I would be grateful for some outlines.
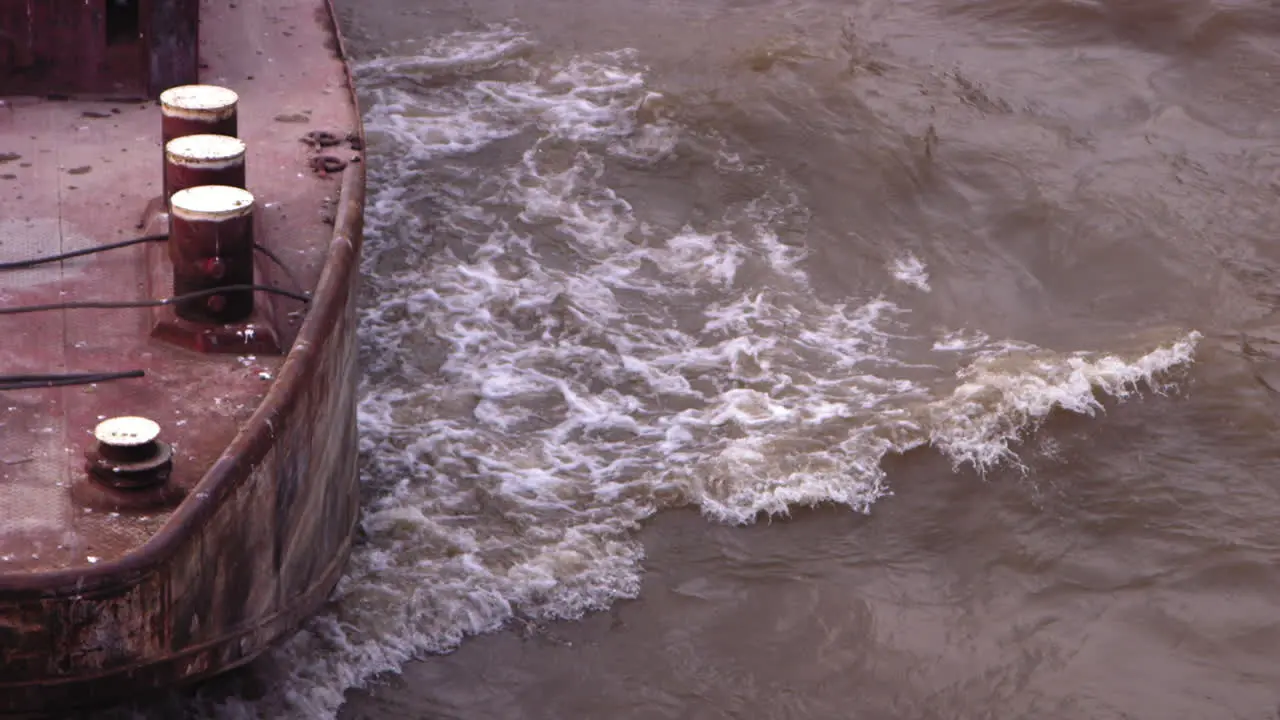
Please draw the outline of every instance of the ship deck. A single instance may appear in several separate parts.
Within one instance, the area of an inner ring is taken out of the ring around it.
[[[144,371],[143,377],[61,388],[0,390],[0,575],[83,567],[125,556],[154,536],[173,511],[107,511],[78,501],[71,489],[85,478],[85,454],[94,444],[93,427],[103,418],[136,414],[156,420],[174,451],[172,486],[190,490],[218,458],[266,394],[285,356],[266,353],[203,354],[151,337],[158,311],[148,308],[52,310],[0,316],[0,374]],[[257,283],[308,292],[314,289],[328,250],[342,173],[326,174],[311,167],[318,152],[350,162],[361,154],[347,142],[320,150],[302,141],[307,132],[326,131],[342,139],[357,126],[344,67],[330,33],[325,0],[281,0],[271,3],[201,1],[201,82],[226,86],[239,93],[239,135],[247,143],[248,188],[256,195],[257,241],[271,250],[288,270],[259,257]],[[156,217],[161,186],[160,108],[155,101],[86,102],[32,98],[0,98],[0,263],[73,251],[165,230]],[[148,243],[29,269],[0,271],[0,308],[81,301],[144,301],[167,296],[164,244]],[[297,300],[258,293],[256,303],[267,307],[286,349],[297,331],[305,306]]]

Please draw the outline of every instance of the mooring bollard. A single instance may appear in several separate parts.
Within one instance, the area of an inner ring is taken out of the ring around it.
[[[162,155],[167,155],[168,144],[174,139],[192,135],[219,135],[238,138],[238,94],[227,88],[211,85],[183,85],[166,90],[160,94],[161,116]],[[168,175],[167,170],[162,177],[165,184],[164,197],[169,198],[172,194],[167,185]]]
[[[186,85],[168,89],[160,95],[162,114],[162,138],[165,143],[178,137],[197,134],[214,134],[238,137],[237,113],[239,97],[235,92],[227,88],[210,85]]]
[[[160,426],[152,420],[140,417],[125,416],[103,420],[94,429],[94,435],[98,442],[96,447],[89,455],[89,472],[94,479],[110,487],[126,490],[144,489],[167,481],[172,467],[172,451],[169,445],[158,440]]]
[[[204,185],[228,186],[242,189],[246,189],[245,144],[237,138],[221,135],[198,134],[180,137],[168,142],[165,149],[165,172],[164,181],[166,206],[174,193],[189,188]]]
[[[254,196],[245,189],[221,185],[203,185],[179,190],[171,198],[170,236],[168,246],[173,268],[173,290],[175,295],[212,290],[228,286],[253,284],[254,233],[253,228]],[[253,313],[254,299],[252,290],[239,290],[218,293],[176,303],[175,312],[180,318],[202,322],[233,323],[247,318]]]

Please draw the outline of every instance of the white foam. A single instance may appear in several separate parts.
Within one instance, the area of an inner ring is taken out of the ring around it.
[[[890,266],[890,272],[896,280],[924,292],[930,292],[929,275],[925,266],[914,254],[909,253],[894,259]]]
[[[1097,393],[1123,399],[1139,391],[1143,384],[1159,391],[1158,376],[1173,368],[1191,361],[1201,334],[1193,332],[1141,355],[1127,358],[1112,354],[1080,353],[1064,356],[1051,353],[1013,353],[982,357],[959,373],[960,385],[948,396],[930,404],[927,412],[930,427],[929,440],[957,463],[968,462],[982,470],[1002,461],[1016,461],[1009,445],[1033,429],[1055,408],[1091,416],[1102,409]]]
[[[395,82],[401,78],[442,73],[453,75],[476,72],[501,66],[516,61],[533,47],[533,43],[523,34],[503,26],[494,26],[484,30],[452,33],[428,39],[415,52],[369,59],[353,64],[353,71],[362,88],[376,87]]]
[[[990,342],[990,337],[979,331],[965,329],[945,332],[942,336],[934,342],[932,349],[936,352],[962,352],[976,350],[985,346]]]
[[[803,504],[838,503],[863,512],[888,491],[880,460],[887,454],[931,443],[956,460],[984,466],[1011,458],[1011,442],[1054,410],[1096,413],[1098,391],[1121,397],[1192,356],[1196,334],[1135,355],[1059,355],[963,332],[940,338],[912,324],[912,315],[884,297],[847,298],[841,305],[822,301],[810,287],[803,228],[783,231],[780,218],[806,215],[786,188],[732,207],[700,226],[660,227],[608,182],[607,162],[661,162],[682,131],[644,108],[652,91],[630,52],[571,58],[554,67],[529,67],[527,37],[493,28],[436,39],[418,56],[363,62],[371,161],[365,266],[370,303],[361,314],[361,337],[368,373],[359,410],[366,502],[361,543],[331,609],[272,656],[279,673],[264,700],[218,705],[221,717],[333,717],[345,691],[422,654],[450,650],[468,634],[494,630],[518,612],[537,617],[571,617],[638,593],[642,553],[634,534],[640,521],[662,508],[693,503],[717,521],[744,523]],[[922,343],[966,364],[958,377],[905,356],[904,343]],[[416,72],[455,76],[453,82],[409,91],[399,75]],[[480,150],[507,163],[479,171],[465,157]],[[757,173],[720,150],[720,172]]]

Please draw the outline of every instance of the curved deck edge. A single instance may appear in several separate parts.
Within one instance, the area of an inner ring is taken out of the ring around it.
[[[236,629],[226,635],[163,657],[154,658],[138,665],[112,668],[97,675],[87,675],[32,684],[27,691],[32,700],[15,715],[7,709],[2,717],[20,720],[43,718],[54,712],[102,705],[121,700],[121,676],[146,673],[151,681],[150,690],[159,691],[165,688],[194,684],[246,665],[258,657],[276,641],[295,629],[324,602],[342,575],[352,545],[347,544],[314,585],[296,598],[292,603],[246,627]],[[75,692],[75,704],[53,708],[31,709],[45,704],[38,699],[52,692]],[[4,691],[24,693],[18,685]]]
[[[89,568],[0,576],[0,715],[34,716],[109,703],[150,690],[196,681],[251,661],[319,608],[338,581],[350,552],[359,514],[356,426],[356,313],[365,193],[364,162],[346,167],[324,266],[309,311],[270,391],[239,433],[156,535],[130,555]],[[357,135],[365,139],[357,95],[333,0],[322,0],[337,52],[343,60]]]

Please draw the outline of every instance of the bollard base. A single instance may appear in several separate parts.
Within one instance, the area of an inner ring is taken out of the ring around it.
[[[270,355],[283,355],[284,351],[273,327],[259,318],[262,312],[257,309],[248,321],[226,325],[195,322],[178,317],[171,308],[164,307],[155,312],[152,337],[174,345],[198,352],[209,354]]]
[[[150,486],[135,488],[116,487],[101,482],[93,473],[102,462],[95,453],[90,452],[86,454],[85,474],[73,479],[70,489],[71,497],[82,506],[108,512],[136,512],[153,511],[175,507],[185,498],[187,491],[182,486],[168,482],[170,468],[162,469],[163,477],[161,482]]]

